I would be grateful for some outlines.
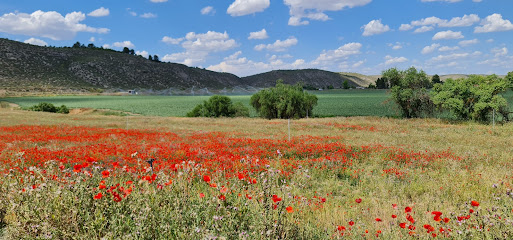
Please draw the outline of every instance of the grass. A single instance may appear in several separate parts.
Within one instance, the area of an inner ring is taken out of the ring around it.
[[[51,97],[21,97],[4,99],[0,99],[0,101],[9,101],[17,104],[23,107],[29,107],[37,104],[41,102],[48,102],[57,106],[65,105],[71,108],[84,108],[109,109],[122,111],[149,116],[175,116],[179,117],[184,116],[196,106],[209,98],[209,96],[53,96]],[[314,109],[314,114],[322,117],[337,116],[397,116],[398,112],[394,107],[394,103],[384,103],[387,99],[386,91],[382,90],[333,90],[331,91],[319,91],[315,92],[319,99],[318,104]],[[230,96],[233,102],[240,102],[251,109],[250,116],[256,116],[256,112],[249,105],[251,95],[243,95],[239,96]]]
[[[5,214],[0,224],[5,224],[3,237],[8,239],[19,238],[132,238],[136,236],[154,239],[178,238],[319,239],[347,238],[356,239],[406,239],[411,235],[423,239],[448,235],[454,239],[507,239],[512,237],[513,203],[511,190],[513,186],[512,160],[513,124],[491,126],[472,123],[451,124],[441,120],[429,119],[399,119],[372,117],[347,117],[293,120],[291,127],[292,142],[287,141],[287,120],[219,119],[134,116],[68,115],[1,109],[0,155],[3,180],[0,186],[0,213]],[[146,162],[150,157],[156,159],[153,180],[151,170]],[[434,220],[433,211],[440,211],[447,222]],[[101,189],[101,181],[105,181],[106,189]],[[212,181],[206,182],[203,176],[209,176]],[[114,192],[122,199],[117,203]],[[99,199],[93,199],[99,193],[104,195]],[[109,171],[109,176],[104,177],[103,171]],[[121,194],[131,188],[130,194]],[[404,211],[411,206],[412,212]],[[410,215],[416,223],[408,220]]]

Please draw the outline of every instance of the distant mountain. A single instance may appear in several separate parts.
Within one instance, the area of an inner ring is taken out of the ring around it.
[[[165,94],[179,92],[186,94],[194,93],[205,94],[219,93],[224,94],[253,92],[261,88],[274,86],[277,79],[283,79],[285,83],[294,84],[300,82],[311,88],[341,88],[344,81],[348,80],[349,86],[367,86],[378,77],[351,73],[338,73],[315,69],[291,70],[277,70],[241,78],[233,74],[216,72],[175,63],[156,62],[139,56],[107,49],[92,47],[42,47],[5,39],[0,39],[0,93],[11,92],[42,92],[59,93],[78,92],[123,91],[132,89]]]
[[[292,84],[301,83],[306,86],[317,89],[322,88],[327,88],[330,86],[336,88],[342,88],[343,81],[348,81],[349,86],[363,86],[358,84],[356,78],[333,72],[316,69],[305,69],[301,70],[276,70],[241,78],[244,84],[255,87],[271,87],[275,85],[277,80],[280,79],[287,84]]]

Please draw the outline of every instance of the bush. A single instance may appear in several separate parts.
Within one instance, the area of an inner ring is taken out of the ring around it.
[[[268,119],[279,118],[283,119],[298,118],[302,118],[312,114],[313,107],[317,104],[317,97],[306,92],[304,92],[301,85],[297,85],[293,86],[285,84],[279,79],[275,87],[262,90],[252,96],[250,102],[260,116]]]
[[[68,110],[67,106],[63,105],[61,107],[57,107],[50,103],[43,102],[29,108],[29,110],[36,111],[48,112],[55,113],[59,113],[68,114],[69,112],[69,108]]]
[[[210,97],[208,101],[204,101],[204,103],[196,106],[191,112],[187,113],[186,117],[249,117],[249,109],[240,103],[233,104],[230,98],[226,96],[215,95]]]
[[[418,71],[413,67],[412,67],[405,71],[400,71],[394,68],[383,72],[383,78],[390,81],[392,99],[398,104],[402,113],[403,117],[412,118],[420,117],[432,114],[434,106],[431,100],[427,89],[431,87],[431,82],[424,71]]]
[[[435,84],[432,94],[434,104],[440,108],[449,110],[462,120],[474,120],[483,122],[488,120],[490,111],[496,110],[498,114],[502,115],[504,120],[508,120],[509,111],[507,101],[500,94],[508,89],[510,83],[508,79],[502,79],[494,75],[485,77],[483,76],[473,75],[468,78],[456,79],[458,80],[449,79],[442,84]]]

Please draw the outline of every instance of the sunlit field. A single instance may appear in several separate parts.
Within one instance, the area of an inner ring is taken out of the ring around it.
[[[92,113],[69,115],[34,112],[0,108],[0,167],[1,171],[0,198],[1,235],[7,239],[138,239],[376,239],[440,238],[463,239],[507,239],[513,237],[513,152],[513,125],[452,124],[439,120],[406,120],[372,117],[305,119],[291,121],[290,141],[287,120],[239,119],[220,119],[130,116],[105,116]]]

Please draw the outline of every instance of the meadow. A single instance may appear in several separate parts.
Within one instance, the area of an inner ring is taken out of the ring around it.
[[[71,108],[83,108],[108,109],[121,111],[148,116],[161,116],[168,117],[170,116],[183,117],[197,105],[208,99],[210,96],[146,96],[133,95],[129,96],[67,96],[21,97],[4,99],[0,99],[0,101],[7,101],[15,103],[23,107],[29,107],[37,104],[41,102],[48,102],[58,106],[65,105]],[[329,91],[317,91],[313,92],[319,97],[318,104],[314,109],[314,114],[321,117],[334,116],[397,116],[398,112],[393,102],[386,102],[388,97],[385,90],[331,90]],[[256,112],[249,105],[251,95],[241,95],[237,96],[230,96],[233,102],[241,102],[251,109],[251,116],[256,116]]]
[[[399,119],[376,117],[345,117],[292,120],[290,142],[286,120],[185,118],[149,116],[107,116],[91,114],[71,115],[24,111],[0,107],[0,168],[2,176],[0,187],[0,231],[4,239],[263,239],[380,239],[435,238],[468,239],[509,239],[513,237],[513,152],[513,124],[492,126],[470,123],[453,124],[437,119]]]

